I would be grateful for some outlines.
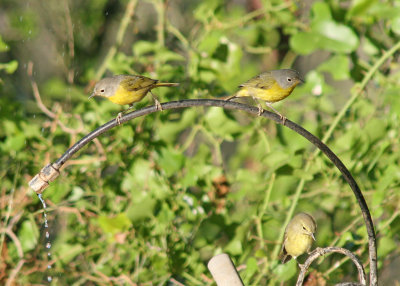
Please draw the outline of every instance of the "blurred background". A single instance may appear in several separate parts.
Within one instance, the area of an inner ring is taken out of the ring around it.
[[[27,183],[45,165],[54,161],[86,134],[115,117],[123,108],[100,98],[87,100],[95,81],[114,74],[140,74],[161,80],[181,83],[180,88],[162,88],[154,90],[161,102],[183,99],[222,97],[234,93],[238,85],[261,72],[272,69],[295,68],[305,77],[306,83],[296,88],[291,97],[273,106],[283,114],[325,141],[351,171],[367,200],[377,232],[380,285],[400,285],[399,263],[400,203],[400,95],[400,0],[308,1],[276,0],[215,0],[45,1],[2,0],[0,4],[0,256],[0,283],[6,285],[47,285],[47,275],[58,285],[214,285],[206,266],[208,259],[221,252],[227,252],[239,268],[245,285],[293,285],[299,271],[295,261],[282,265],[277,259],[286,222],[298,211],[312,213],[318,224],[316,247],[335,246],[345,247],[358,255],[369,273],[368,240],[360,209],[351,190],[332,163],[306,140],[290,130],[268,120],[218,108],[197,108],[159,112],[121,125],[96,139],[67,162],[59,177],[43,194],[48,206],[51,247],[51,258],[47,257],[42,204]],[[314,264],[305,285],[324,285],[357,280],[356,269],[349,260],[336,254],[325,257]],[[154,104],[148,95],[136,108]]]

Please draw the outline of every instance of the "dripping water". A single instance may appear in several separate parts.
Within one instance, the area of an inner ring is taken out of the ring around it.
[[[49,227],[47,217],[47,206],[45,201],[42,196],[42,194],[38,194],[38,197],[41,202],[43,206],[44,212],[43,211],[44,217],[44,222],[46,242],[45,247],[46,245],[48,261],[52,260],[51,259],[51,250],[50,252],[51,246],[50,238]],[[47,278],[47,280],[48,282],[52,282],[52,276],[48,273]],[[49,263],[47,267],[48,272],[49,272],[52,267],[50,263]]]

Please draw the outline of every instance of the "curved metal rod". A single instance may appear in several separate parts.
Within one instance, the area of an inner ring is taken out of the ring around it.
[[[366,277],[364,269],[362,264],[356,256],[350,251],[344,248],[338,247],[333,247],[319,248],[319,247],[310,253],[310,254],[304,264],[300,266],[301,270],[296,283],[296,286],[300,286],[303,285],[304,279],[308,269],[313,261],[320,257],[330,253],[340,253],[350,258],[355,265],[358,271],[358,277],[360,283],[351,282],[350,281],[351,285],[364,286],[366,285]],[[340,283],[335,286],[341,285],[345,285],[348,283]]]
[[[372,219],[366,202],[359,187],[349,171],[341,161],[322,141],[300,126],[288,119],[285,120],[284,125],[278,114],[265,110],[260,116],[271,119],[277,123],[286,126],[305,138],[322,151],[334,164],[342,174],[344,178],[351,187],[361,209],[366,226],[368,236],[369,244],[370,274],[370,285],[377,286],[377,257],[376,238]],[[256,116],[258,115],[258,108],[231,101],[212,99],[189,99],[187,100],[173,101],[160,104],[164,110],[176,109],[199,106],[209,106],[220,107],[232,110],[241,110]],[[88,134],[65,152],[52,166],[57,171],[70,157],[95,138],[112,128],[118,125],[117,119],[113,119],[107,123]],[[159,111],[155,106],[150,106],[125,114],[119,121],[123,123],[135,118]]]

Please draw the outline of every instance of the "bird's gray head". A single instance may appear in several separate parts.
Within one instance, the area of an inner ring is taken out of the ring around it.
[[[298,225],[299,229],[299,231],[303,234],[311,236],[315,241],[315,237],[314,234],[316,231],[317,226],[316,223],[313,218],[308,214],[304,213],[300,213],[296,215],[298,219],[299,223]]]
[[[291,69],[283,69],[279,70],[275,70],[271,71],[271,73],[273,77],[278,83],[281,87],[285,89],[287,88],[294,87],[298,84],[304,82],[304,80],[300,74],[295,70]]]
[[[105,78],[97,82],[91,95],[89,98],[91,98],[95,96],[110,97],[114,95],[118,88],[121,80],[118,76],[113,76],[115,77],[111,77]]]

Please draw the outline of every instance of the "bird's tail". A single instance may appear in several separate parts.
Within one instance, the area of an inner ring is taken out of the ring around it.
[[[162,82],[158,82],[154,84],[156,85],[154,86],[159,87],[172,87],[179,86],[179,83],[168,83]]]
[[[279,256],[279,260],[280,259],[282,264],[284,264],[291,260],[292,258],[292,256],[286,253],[287,254],[283,254],[283,253]]]

